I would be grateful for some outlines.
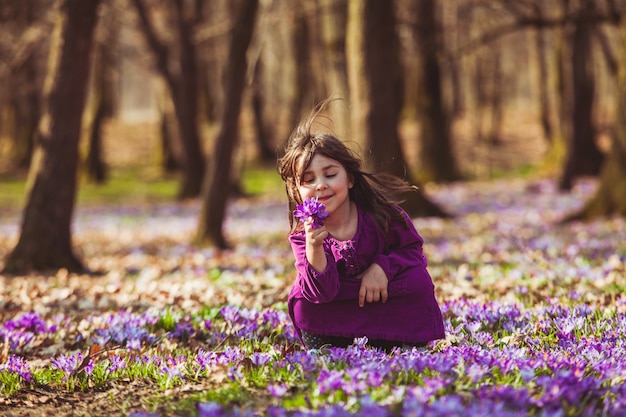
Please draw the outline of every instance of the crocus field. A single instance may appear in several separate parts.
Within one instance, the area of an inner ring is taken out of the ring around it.
[[[444,317],[447,337],[422,349],[396,350],[388,354],[368,347],[365,339],[356,339],[350,348],[305,351],[298,343],[286,312],[285,300],[294,275],[293,260],[286,237],[288,228],[285,202],[265,198],[241,199],[230,204],[225,230],[235,249],[222,252],[190,245],[199,209],[198,203],[127,206],[77,207],[73,235],[79,254],[97,275],[74,275],[61,271],[52,276],[0,277],[0,414],[11,416],[43,415],[90,416],[354,416],[626,416],[626,223],[620,218],[562,224],[558,221],[581,206],[596,190],[593,180],[580,181],[571,193],[558,193],[552,181],[534,179],[463,183],[428,188],[428,195],[456,217],[450,219],[418,218],[414,223],[426,241],[425,250]],[[0,216],[0,251],[8,251],[17,240],[19,213],[7,211]]]

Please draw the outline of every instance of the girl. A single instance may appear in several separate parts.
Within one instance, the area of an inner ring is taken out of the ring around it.
[[[334,135],[311,132],[312,124],[323,108],[323,104],[294,130],[282,157],[278,160],[278,170],[285,184],[289,203],[291,232],[289,238],[296,261],[297,277],[288,297],[289,313],[299,338],[307,349],[317,349],[325,345],[345,347],[351,344],[355,337],[367,337],[369,344],[390,351],[393,347],[423,346],[429,341],[445,337],[441,312],[435,298],[432,280],[426,268],[427,261],[422,251],[423,240],[416,230],[408,215],[397,204],[396,196],[417,189],[396,177],[384,174],[374,175],[361,170],[361,161]],[[296,217],[303,205],[309,208],[321,202],[325,207],[327,217],[309,216],[302,224]]]

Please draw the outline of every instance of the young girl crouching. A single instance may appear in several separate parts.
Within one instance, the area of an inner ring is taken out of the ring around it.
[[[367,337],[369,345],[390,351],[393,347],[422,346],[433,340],[444,338],[444,327],[441,312],[435,297],[433,282],[427,270],[427,260],[422,251],[423,241],[406,212],[398,206],[398,195],[416,189],[399,178],[386,174],[370,174],[361,169],[362,162],[344,143],[331,134],[311,132],[311,127],[320,109],[301,122],[291,135],[284,154],[278,161],[278,170],[286,186],[290,212],[290,242],[294,253],[297,276],[288,298],[288,310],[299,338],[307,349],[317,349],[325,345],[347,347],[356,338]]]

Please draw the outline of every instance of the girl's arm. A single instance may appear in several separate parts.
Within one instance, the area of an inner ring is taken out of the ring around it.
[[[379,265],[383,270],[390,281],[400,272],[410,267],[427,266],[427,261],[422,249],[423,243],[423,239],[418,233],[408,215],[404,212],[403,214],[407,220],[408,229],[402,222],[391,222],[386,248],[383,254],[376,256],[373,262]]]
[[[306,257],[309,263],[317,272],[321,272],[325,270],[327,265],[326,255],[324,249],[324,239],[328,236],[328,232],[325,226],[323,226],[317,228],[313,227],[313,223],[311,218],[304,222],[304,226],[306,245],[306,249],[305,251]]]
[[[305,235],[302,233],[297,233],[290,236],[289,238],[296,261],[295,264],[298,274],[298,278],[296,284],[300,287],[303,297],[310,302],[318,304],[332,301],[338,293],[340,287],[339,278],[335,261],[330,250],[326,245],[321,245],[314,261],[319,262],[320,256],[324,258],[325,266],[321,271],[314,267],[307,257],[308,250]]]

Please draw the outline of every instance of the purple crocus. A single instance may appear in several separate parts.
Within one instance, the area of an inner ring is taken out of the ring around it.
[[[27,363],[23,357],[16,356],[11,354],[5,364],[0,364],[0,371],[6,371],[15,373],[25,380],[29,382],[33,382],[33,380],[30,369],[30,365]]]
[[[325,206],[323,203],[319,202],[317,196],[312,198],[308,198],[304,200],[303,204],[298,205],[296,209],[293,213],[295,217],[299,219],[300,222],[305,222],[310,216],[312,219],[312,226],[314,229],[323,226],[323,220],[329,216],[329,213],[325,211]]]
[[[83,360],[83,356],[80,352],[74,355],[67,355],[63,354],[57,357],[51,358],[51,364],[56,368],[60,370],[64,373],[63,381],[66,381],[70,375],[74,375],[78,370]]]

